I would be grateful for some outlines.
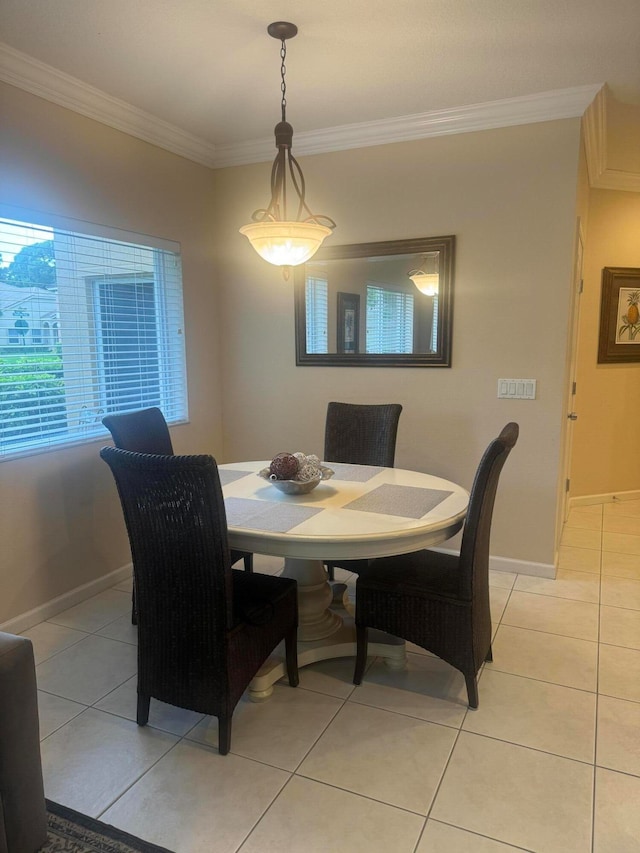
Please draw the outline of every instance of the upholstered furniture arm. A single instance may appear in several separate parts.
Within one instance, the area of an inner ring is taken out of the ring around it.
[[[31,641],[26,638],[0,632],[0,853],[35,853],[47,840],[47,820],[43,786],[39,741],[39,726],[34,655]]]

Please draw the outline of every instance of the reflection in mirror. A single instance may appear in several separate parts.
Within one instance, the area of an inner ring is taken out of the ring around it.
[[[295,289],[296,331],[296,361],[297,365],[366,366],[450,366],[454,254],[455,236],[448,236],[320,248],[311,261],[296,268]]]

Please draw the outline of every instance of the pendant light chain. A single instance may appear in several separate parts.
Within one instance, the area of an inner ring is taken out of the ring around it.
[[[282,122],[286,121],[286,82],[285,78],[286,72],[286,67],[285,63],[286,57],[286,43],[285,39],[282,39],[281,44],[280,57],[281,55],[281,86],[282,98],[281,102],[282,118]]]
[[[282,96],[281,103],[282,123],[286,123],[286,63],[286,40],[283,38],[281,42],[281,48],[280,52],[281,60],[281,88]],[[288,220],[287,209],[287,186],[285,174],[285,156],[283,151],[280,167],[279,176],[279,193],[281,204],[281,215],[283,220]],[[289,161],[291,161],[291,148],[290,144],[286,150],[286,155]]]

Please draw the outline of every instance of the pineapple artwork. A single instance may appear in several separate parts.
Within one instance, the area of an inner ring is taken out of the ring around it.
[[[619,292],[618,313],[618,330],[616,343],[640,343],[640,290],[629,288],[621,288]]]

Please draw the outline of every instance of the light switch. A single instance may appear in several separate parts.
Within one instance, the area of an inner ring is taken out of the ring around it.
[[[536,392],[537,380],[533,379],[504,379],[502,378],[498,380],[498,398],[515,399],[536,399]]]

